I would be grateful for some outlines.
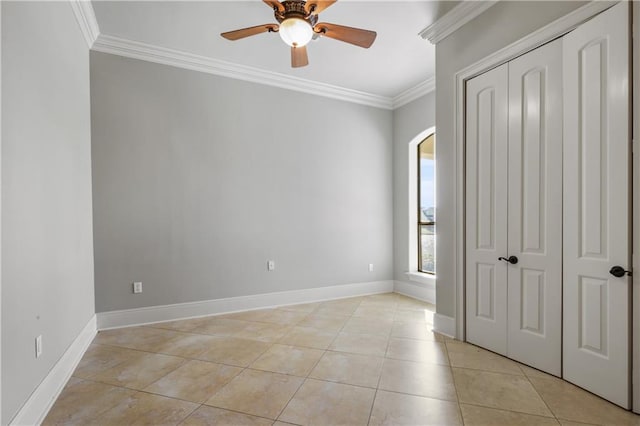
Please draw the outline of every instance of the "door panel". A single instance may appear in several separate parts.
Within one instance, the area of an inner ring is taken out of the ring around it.
[[[495,264],[485,264],[477,263],[477,270],[476,279],[477,284],[476,291],[477,295],[476,300],[476,315],[480,318],[486,319],[492,321],[496,321],[495,310],[495,282],[494,278],[495,272]]]
[[[584,277],[579,277],[579,283],[578,296],[580,317],[578,324],[580,326],[578,338],[579,338],[578,347],[586,351],[599,355],[608,356],[608,315],[607,280]]]
[[[562,41],[557,40],[509,62],[509,126],[508,253],[519,258],[518,265],[508,265],[508,356],[531,366],[558,376],[561,372],[562,260]]]
[[[546,324],[545,317],[545,291],[546,283],[544,271],[522,268],[520,282],[521,286],[520,290],[521,298],[520,318],[514,318],[517,322],[517,329],[543,337],[544,337]]]
[[[630,277],[617,278],[608,273],[613,265],[630,268],[630,205],[629,64],[628,3],[622,2],[582,25],[563,38],[564,98],[564,292],[563,349],[564,361],[563,378],[626,408],[630,407]]]
[[[503,65],[467,82],[467,111],[466,132],[467,136],[466,215],[467,246],[466,267],[466,332],[468,341],[502,354],[507,353],[506,326],[507,270],[505,264],[497,261],[497,257],[507,255],[506,203],[507,175],[507,65]]]

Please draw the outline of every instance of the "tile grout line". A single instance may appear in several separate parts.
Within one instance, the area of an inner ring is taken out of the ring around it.
[[[445,342],[442,342],[446,353],[449,364],[448,368],[450,372],[456,394],[456,403],[462,424],[463,425],[465,424],[465,420],[462,411],[459,392],[458,390],[458,386],[456,382],[450,357],[448,347],[445,340]]]
[[[527,378],[526,374],[518,374],[510,372],[499,371],[491,370],[485,370],[478,368],[467,367],[457,366],[452,366],[450,367],[455,368],[461,370],[465,370],[481,372],[487,373],[491,374],[502,375],[517,377],[522,377]]]
[[[543,418],[550,419],[552,418],[559,422],[560,419],[556,417],[555,413],[550,408],[529,379],[529,376],[522,369],[520,363],[503,356],[499,355],[500,357],[516,363],[519,369],[522,373],[520,376],[512,373],[476,369],[467,367],[455,367],[456,369],[465,370],[478,371],[491,374],[504,375],[508,375],[516,377],[523,377],[528,382],[552,415],[552,417],[536,414],[530,412],[520,411],[503,407],[497,407],[479,404],[480,403],[465,402],[465,404],[488,409],[509,412],[523,415],[536,416]],[[454,378],[454,385],[456,389],[456,393],[458,393],[457,386]],[[460,401],[458,405],[460,406]],[[447,352],[448,354],[448,347]]]
[[[186,420],[193,414],[201,408],[203,404],[199,404],[196,408],[187,415],[179,422],[178,422],[176,426],[178,426],[183,425]]]
[[[219,389],[207,398],[200,406],[204,405],[208,407],[219,408],[217,409],[227,410],[227,408],[212,406],[205,403],[211,399],[236,378],[246,371],[252,363],[258,359],[268,350],[275,344],[272,342],[260,342],[265,343],[269,343],[270,345],[256,357],[253,361],[249,362],[246,366],[240,366],[228,365],[237,368],[241,368],[241,370]],[[256,416],[253,414],[241,412],[234,410],[228,410],[237,412],[245,415]],[[227,337],[234,337],[236,333],[234,333]],[[202,360],[209,363],[213,361]],[[226,365],[228,364],[218,363],[217,364]],[[260,415],[255,417],[261,417]],[[245,339],[248,340],[253,340],[251,339]]]
[[[531,381],[529,376],[526,373],[523,368],[519,365],[518,366],[524,375],[526,379],[535,392],[556,421],[561,425],[560,421],[553,410],[551,408],[535,386]]]
[[[300,390],[304,385],[308,379],[308,375],[312,372],[315,367],[322,358],[326,352],[326,350],[324,350],[322,355],[318,358],[318,360],[314,366],[307,374],[303,379],[299,386],[298,386],[296,390],[291,396],[287,402],[287,403],[283,405],[283,406],[277,415],[274,421],[274,423],[278,421],[280,417],[284,412],[288,406],[295,397]],[[316,309],[311,312],[316,312],[317,308]],[[307,315],[308,316],[311,314]]]
[[[322,355],[314,365],[314,366],[307,374],[302,383],[286,404],[278,415],[276,422],[300,390],[308,380],[314,380],[321,381],[327,383],[331,383],[349,386],[359,387],[365,389],[372,389],[367,387],[348,384],[339,382],[335,382],[328,380],[319,379],[311,378],[309,376],[317,366],[321,360],[327,352],[347,353],[349,352],[343,352],[331,350],[329,349],[333,344],[343,330],[346,325],[350,319],[355,318],[362,318],[360,317],[355,317],[354,314],[360,306],[362,302],[360,302],[354,311],[344,323],[332,341],[328,348],[324,350]],[[377,384],[376,387],[373,400],[372,400],[369,414],[369,418],[370,418],[373,407],[377,393]],[[381,378],[378,377],[378,384]],[[387,337],[387,347],[389,340]],[[360,354],[354,354],[357,355],[362,355]]]
[[[384,372],[384,367],[387,359],[386,356],[390,340],[390,337],[387,342],[387,346],[385,350],[385,355],[383,361],[382,367],[377,381],[373,399],[372,402],[369,414],[367,425],[371,424],[371,418],[373,414],[373,408],[374,408],[377,397],[377,392],[378,394],[381,379]]]
[[[201,407],[209,408],[213,408],[225,411],[228,411],[239,414],[252,417],[256,417],[262,419],[268,420],[272,422],[278,421],[267,417],[266,417],[262,415],[253,414],[245,412],[240,411],[236,409],[226,408],[210,405],[204,403],[200,405],[202,406]]]
[[[85,378],[78,378],[83,381],[87,381],[104,385],[110,386],[113,388],[131,391],[135,393],[142,393],[148,395],[175,400],[177,401],[191,403],[197,406],[185,416],[178,424],[182,423],[182,422],[204,404],[192,401],[166,395],[154,393],[143,389],[138,389],[132,388],[125,386],[119,385],[115,385],[111,383],[103,382],[98,380]],[[88,420],[99,420],[100,416],[91,416]],[[117,403],[114,406],[106,410],[105,413],[116,407]],[[154,381],[152,384],[156,382]]]
[[[499,411],[532,417],[536,417],[541,419],[572,422],[579,424],[598,426],[604,426],[597,424],[587,423],[566,419],[558,419],[554,417],[545,416],[545,415],[530,413],[532,412],[517,411],[510,409],[491,406],[482,405],[478,403],[470,402],[465,402],[464,405],[466,405],[489,410],[494,411]]]
[[[275,421],[277,422],[288,406],[295,397],[300,390],[304,385],[307,382],[309,374],[313,371],[319,362],[326,353],[326,349],[325,348],[321,357],[319,357],[314,366],[307,374],[303,379],[303,380],[296,390],[292,395],[287,402],[280,411],[276,417]],[[340,332],[339,330],[332,342],[336,339]],[[344,323],[343,326],[344,328]]]
[[[387,359],[387,354],[389,347],[391,339],[391,335],[393,331],[393,325],[387,338],[387,344],[385,348],[385,354],[383,358],[383,362],[377,382],[375,390],[373,399],[371,405],[368,418],[367,425],[370,425],[374,407],[377,397],[377,395],[384,370],[385,364]],[[395,316],[397,312],[397,304],[394,313],[394,323],[395,321]]]
[[[375,389],[384,392],[391,393],[399,395],[415,397],[419,398],[432,400],[441,402],[445,402],[456,403],[455,400],[432,396],[427,396],[419,394],[408,393],[395,390],[391,390],[380,388]],[[363,387],[357,385],[350,385],[354,386]],[[366,388],[372,390],[375,388]]]

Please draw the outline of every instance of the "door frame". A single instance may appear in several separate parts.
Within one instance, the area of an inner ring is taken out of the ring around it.
[[[633,198],[633,213],[632,226],[633,230],[632,249],[632,267],[635,273],[632,278],[632,312],[633,324],[640,324],[640,202],[640,185],[636,183],[640,181],[640,58],[640,2],[634,1],[632,5],[632,27],[634,32],[633,45],[632,72],[633,96],[632,107],[633,127],[631,132],[633,140],[633,180],[632,184]],[[632,410],[640,414],[640,326],[632,327]]]
[[[466,170],[465,159],[465,133],[466,81],[474,77],[511,60],[571,31],[584,22],[615,5],[620,1],[604,2],[592,1],[579,8],[486,57],[481,60],[458,71],[454,77],[455,106],[454,151],[455,203],[456,201],[454,237],[456,248],[454,255],[454,276],[455,298],[454,314],[455,322],[455,338],[466,341],[465,330],[465,261],[466,246],[465,223],[466,205],[465,174]],[[640,172],[640,113],[640,1],[632,1],[633,28],[635,32],[633,55],[631,61],[634,65],[632,78],[633,84],[633,127],[634,149],[633,170],[634,182],[640,182]],[[632,409],[640,414],[640,327],[634,327],[632,331]],[[640,324],[640,252],[633,256],[632,266],[636,272],[633,277],[633,298],[632,315],[634,324]],[[640,184],[633,188],[633,251],[637,251],[640,246]]]

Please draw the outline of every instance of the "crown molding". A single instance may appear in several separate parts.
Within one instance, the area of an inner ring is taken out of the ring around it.
[[[423,39],[428,39],[432,44],[436,44],[491,7],[497,2],[497,0],[475,1],[468,1],[463,1],[435,22],[422,30],[419,34]]]
[[[406,90],[393,98],[392,103],[392,109],[396,109],[405,105],[435,90],[435,77],[430,77],[430,78]]]
[[[305,79],[281,73],[274,72],[199,55],[108,35],[100,34],[99,26],[90,0],[69,0],[80,29],[90,49],[102,52],[217,75],[296,91],[379,108],[391,110],[402,106],[434,90],[435,80],[431,78],[409,89],[394,97],[388,97]]]
[[[90,0],[70,0],[70,4],[72,8],[81,31],[90,50],[100,34],[98,23]]]
[[[93,45],[92,50],[192,70],[247,81],[301,92],[355,103],[385,109],[393,109],[393,98],[363,92],[323,83],[304,79],[284,74],[224,61],[190,53],[111,36],[100,34]]]

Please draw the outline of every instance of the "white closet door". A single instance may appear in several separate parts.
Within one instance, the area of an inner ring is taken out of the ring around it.
[[[562,40],[557,40],[509,62],[509,125],[508,254],[518,256],[519,262],[508,267],[508,356],[538,369],[561,376],[562,337],[561,333],[562,311]]]
[[[467,160],[466,189],[466,335],[468,341],[499,353],[507,354],[507,263],[497,261],[499,256],[507,256],[507,132],[508,124],[507,65],[505,64],[470,80],[467,84],[466,149]]]
[[[609,273],[610,268],[617,265],[628,269],[630,265],[630,210],[629,51],[628,2],[621,2],[570,33],[563,38],[564,102],[564,339],[564,378],[625,408],[630,406],[629,342],[630,338],[630,278],[626,276],[618,278]]]

